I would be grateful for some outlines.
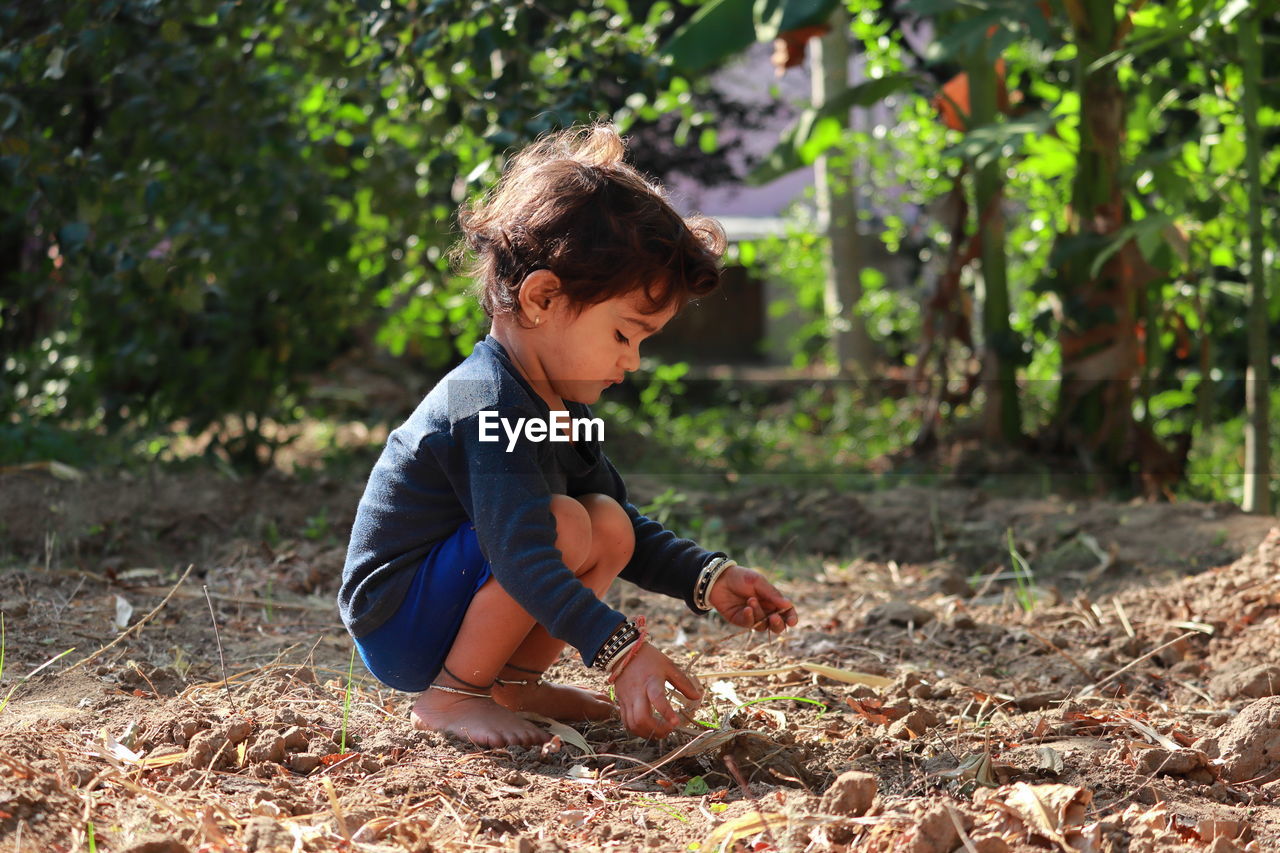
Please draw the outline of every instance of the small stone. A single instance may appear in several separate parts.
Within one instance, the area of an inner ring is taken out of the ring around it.
[[[919,700],[927,700],[932,698],[934,694],[932,686],[927,683],[921,683],[910,688],[907,692],[911,698]]]
[[[823,813],[847,817],[862,817],[871,808],[878,791],[878,783],[875,776],[864,772],[851,770],[841,774],[822,796],[821,809]]]
[[[215,767],[223,757],[229,746],[228,741],[220,735],[212,731],[204,731],[197,734],[188,745],[186,758],[182,761],[181,766],[190,769],[202,769],[208,767]]]
[[[934,714],[926,709],[918,708],[892,723],[888,730],[889,736],[901,740],[906,740],[922,736],[928,729],[938,725],[938,719]]]
[[[228,723],[223,727],[222,734],[230,744],[236,745],[248,739],[254,726],[250,720],[238,719]]]
[[[181,790],[189,790],[195,786],[199,782],[202,777],[202,773],[197,770],[189,770],[184,773],[174,778],[171,784],[174,788]]]
[[[287,828],[273,818],[266,816],[253,816],[245,823],[243,838],[245,849],[252,853],[275,850],[280,847],[292,847],[293,837]]]
[[[318,683],[314,672],[310,667],[302,666],[296,669],[291,673],[291,677],[303,683]]]
[[[1202,818],[1197,825],[1197,833],[1203,841],[1207,841],[1218,838],[1227,838],[1231,839],[1242,838],[1248,826],[1240,821],[1228,819]]]
[[[306,731],[297,726],[291,726],[283,732],[282,738],[286,749],[293,751],[306,749],[308,745],[308,739]]]
[[[277,711],[275,715],[276,721],[280,726],[302,726],[307,725],[307,721],[291,708],[284,708]]]
[[[308,753],[298,753],[289,757],[288,761],[288,765],[291,770],[300,774],[305,775],[311,772],[321,765],[323,758],[319,755]]]
[[[253,762],[281,762],[285,758],[285,739],[276,730],[267,730],[260,734],[247,751],[247,758]]]
[[[1217,697],[1227,700],[1238,698],[1258,699],[1270,696],[1280,695],[1280,666],[1263,664],[1236,671],[1228,671],[1215,676],[1209,682],[1210,691]]]
[[[1146,775],[1185,776],[1199,770],[1207,768],[1209,764],[1209,758],[1204,752],[1194,749],[1181,749],[1173,751],[1158,747],[1141,750],[1137,757],[1137,771]]]

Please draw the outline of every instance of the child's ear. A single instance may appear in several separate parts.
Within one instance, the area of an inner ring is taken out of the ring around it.
[[[535,315],[539,311],[544,311],[548,310],[554,298],[560,294],[561,286],[560,279],[551,270],[541,269],[532,272],[525,278],[520,287],[519,298],[523,311],[528,315]]]

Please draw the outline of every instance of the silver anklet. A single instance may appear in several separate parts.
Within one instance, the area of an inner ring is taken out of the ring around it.
[[[432,683],[426,689],[433,689],[452,694],[467,696],[475,698],[479,698],[492,699],[492,696],[486,692],[473,691]]]
[[[537,686],[544,683],[544,679],[540,676],[535,679],[511,680],[495,678],[494,683],[499,686]]]

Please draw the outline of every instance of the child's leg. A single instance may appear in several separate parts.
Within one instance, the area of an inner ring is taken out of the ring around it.
[[[474,596],[436,684],[477,692],[488,690],[502,668],[518,651],[523,653],[516,662],[527,661],[530,669],[548,666],[563,645],[540,630],[546,641],[530,632],[536,626],[532,617],[493,579],[488,580]],[[584,502],[556,494],[550,507],[557,524],[556,545],[568,566],[599,595],[628,562],[635,543],[629,521],[617,503],[604,496],[588,496]],[[416,727],[433,730],[449,731],[486,746],[541,743],[549,738],[543,730],[489,699],[428,689],[416,701],[412,714]],[[572,688],[558,688],[584,694],[575,700],[585,716],[604,716],[612,710],[604,701]],[[625,535],[619,530],[608,501],[627,522]],[[511,693],[503,693],[504,704],[515,703]],[[594,528],[600,524],[600,543],[595,543]]]
[[[542,625],[536,624],[499,673],[500,682],[494,687],[493,696],[498,703],[510,709],[533,711],[558,720],[604,719],[614,715],[616,709],[603,693],[552,683],[524,684],[519,682],[535,681],[559,656],[566,643],[551,636]],[[634,530],[630,518],[616,501],[606,495],[590,494],[576,500],[586,509],[590,524],[590,547],[586,558],[577,572],[583,583],[601,598],[630,560],[634,549]]]

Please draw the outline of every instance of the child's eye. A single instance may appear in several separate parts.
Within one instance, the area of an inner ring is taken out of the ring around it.
[[[615,330],[615,335],[617,340],[621,343],[625,345],[629,345],[629,339],[623,335],[620,331]]]

